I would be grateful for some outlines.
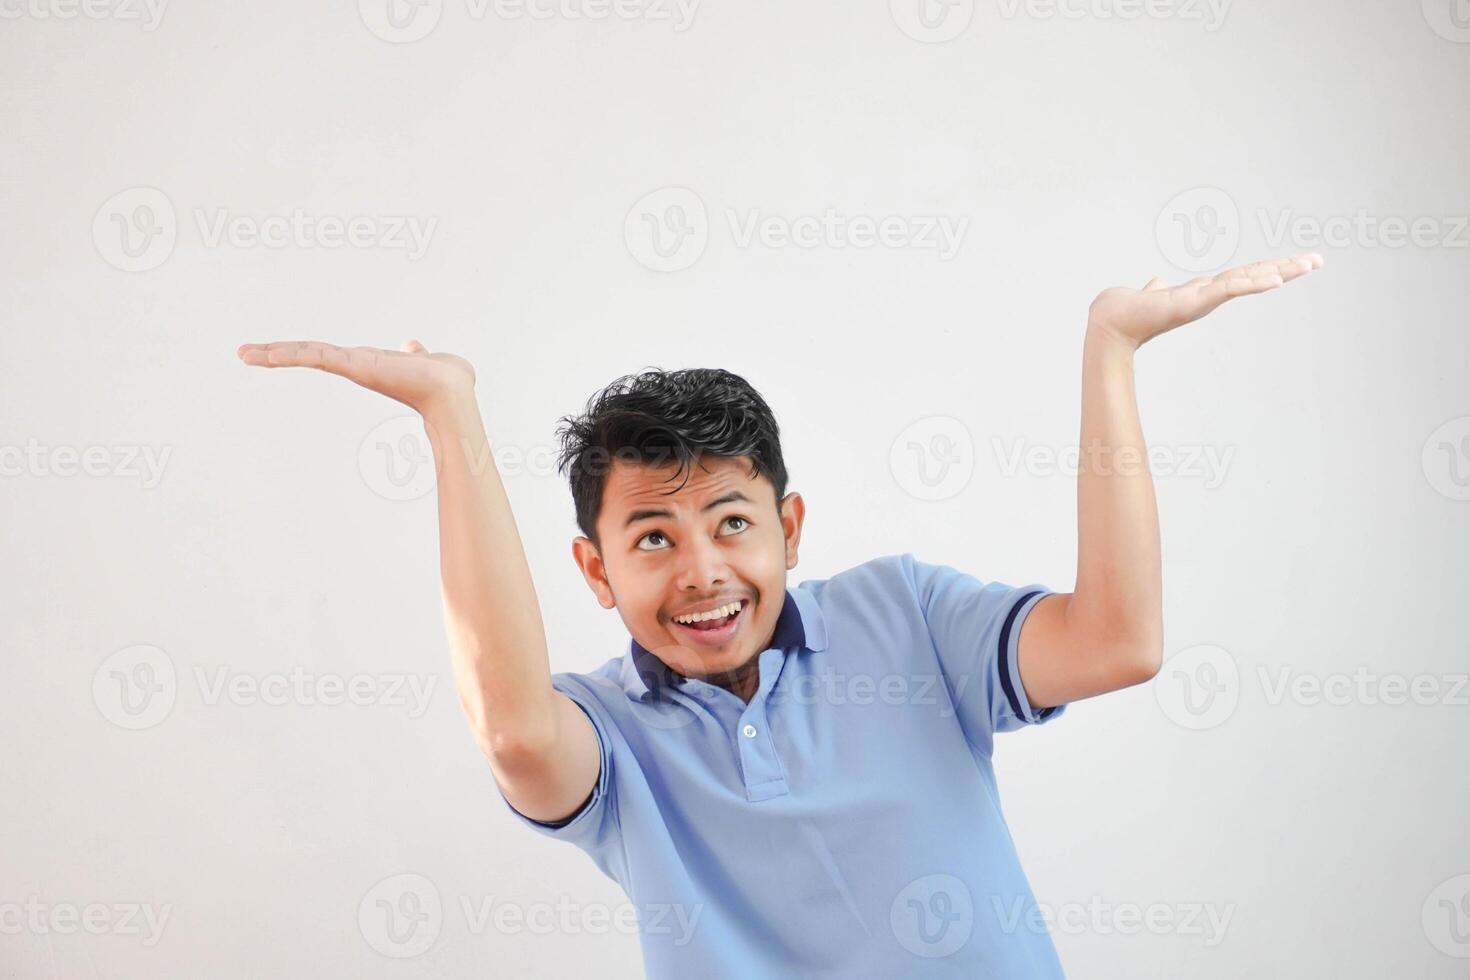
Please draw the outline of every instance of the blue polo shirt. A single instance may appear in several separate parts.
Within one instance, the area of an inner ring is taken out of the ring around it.
[[[1049,588],[986,583],[948,566],[924,563],[907,554],[879,557],[831,576],[788,586],[770,646],[758,655],[759,687],[748,704],[722,688],[675,674],[637,643],[591,673],[554,673],[553,686],[577,703],[591,719],[601,746],[601,774],[586,804],[568,820],[552,825],[510,812],[540,833],[577,845],[623,889],[633,907],[647,976],[673,979],[958,977],[1015,980],[1064,976],[1003,818],[992,760],[994,734],[1057,717],[1064,706],[1033,710],[1018,677],[1017,642],[1023,620]]]

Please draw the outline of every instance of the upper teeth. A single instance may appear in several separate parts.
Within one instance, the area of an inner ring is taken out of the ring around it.
[[[737,601],[710,611],[673,617],[676,622],[685,623],[697,622],[720,618],[738,611],[741,607],[741,601]]]

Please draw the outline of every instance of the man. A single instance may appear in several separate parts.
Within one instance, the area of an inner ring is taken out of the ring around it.
[[[241,346],[247,364],[312,367],[336,373],[408,405],[423,416],[437,465],[444,604],[458,694],[511,812],[538,831],[576,844],[625,890],[638,912],[644,964],[654,977],[1058,977],[1063,974],[1049,936],[1031,927],[1034,901],[1002,815],[991,758],[995,733],[1055,718],[1068,703],[1143,682],[1156,674],[1162,658],[1162,591],[1157,511],[1133,389],[1133,358],[1141,344],[1238,296],[1271,290],[1323,264],[1312,254],[1244,266],[1182,284],[1106,289],[1091,304],[1085,337],[1078,491],[1078,571],[1072,593],[990,582],[904,554],[878,557],[826,579],[787,584],[797,562],[805,503],[787,484],[776,421],[765,401],[741,378],[722,370],[651,371],[617,380],[560,430],[579,528],[572,555],[601,606],[617,609],[631,636],[629,650],[589,674],[551,673],[538,601],[474,397],[474,372],[465,360],[409,342],[398,352],[306,342]]]

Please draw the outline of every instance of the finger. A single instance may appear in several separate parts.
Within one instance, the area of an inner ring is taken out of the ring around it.
[[[238,352],[243,362],[251,365],[269,367],[310,367],[349,377],[354,377],[353,356],[349,349],[316,341],[287,341],[264,344],[243,344]]]
[[[1324,264],[1322,258],[1318,253],[1304,253],[1292,257],[1260,261],[1229,269],[1215,275],[1212,280],[1260,279],[1279,274],[1283,281],[1289,281]]]
[[[1278,269],[1284,281],[1290,281],[1315,269],[1321,267],[1324,263],[1323,257],[1317,253],[1304,253],[1283,261]]]
[[[400,349],[406,353],[426,353],[427,349],[416,339],[411,338],[403,343]]]
[[[1218,279],[1198,288],[1197,300],[1201,308],[1200,316],[1210,311],[1232,298],[1264,292],[1281,286],[1285,281],[1283,275],[1274,272],[1254,276],[1248,275],[1237,275],[1231,278]]]
[[[1150,280],[1143,288],[1144,291],[1156,291],[1162,289],[1167,288],[1167,282],[1161,277],[1156,276]]]

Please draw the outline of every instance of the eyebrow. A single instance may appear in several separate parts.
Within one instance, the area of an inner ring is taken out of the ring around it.
[[[655,518],[672,518],[672,514],[668,509],[641,509],[631,512],[626,519],[624,525],[625,529],[640,521]],[[753,504],[754,502],[739,490],[734,490],[708,502],[701,508],[701,512],[706,512],[725,504],[738,501]]]

